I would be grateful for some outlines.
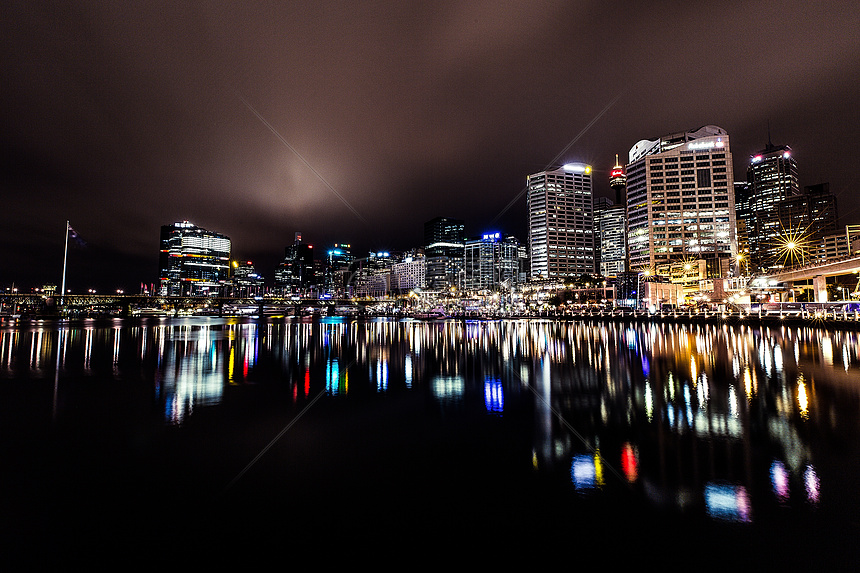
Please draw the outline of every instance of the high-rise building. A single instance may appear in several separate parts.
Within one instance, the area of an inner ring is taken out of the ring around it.
[[[657,267],[675,264],[687,265],[696,260],[705,259],[708,277],[720,277],[729,273],[736,253],[734,192],[731,185],[733,174],[728,134],[721,127],[710,125],[694,130],[667,135],[653,140],[641,140],[631,148],[626,172],[627,186],[628,246],[631,271],[655,273]]]
[[[264,280],[262,276],[258,274],[252,261],[242,260],[232,260],[232,279],[231,283],[233,296],[245,297],[262,295],[264,290]]]
[[[750,230],[753,226],[753,214],[751,208],[751,187],[748,181],[736,181],[734,184],[734,195],[736,215],[737,266],[737,274],[741,276],[745,276],[749,275],[750,264],[749,263],[749,234]]]
[[[350,267],[354,260],[351,250],[351,245],[346,243],[335,243],[332,248],[327,251],[325,262],[324,277],[323,281],[325,292],[331,295],[340,295],[346,293],[348,286],[350,271]]]
[[[595,215],[595,240],[597,248],[594,250],[599,253],[599,265],[598,273],[605,277],[616,277],[626,270],[626,211],[624,205],[613,204]],[[597,253],[594,258],[598,258]]]
[[[750,218],[747,230],[748,234],[750,265],[752,273],[766,272],[782,267],[784,244],[792,241],[791,236],[796,230],[784,230],[780,223],[778,206],[782,201],[800,195],[797,164],[789,146],[775,146],[769,142],[764,149],[751,157],[747,170],[747,178],[750,188]]]
[[[160,294],[171,296],[216,296],[222,294],[222,289],[229,282],[231,243],[230,239],[222,234],[201,228],[187,221],[182,221],[161,227],[159,264],[160,270]]]
[[[780,247],[778,265],[789,266],[806,263],[810,259],[833,258],[836,251],[833,245],[834,237],[845,236],[837,230],[838,211],[836,197],[830,192],[828,182],[816,185],[806,186],[803,193],[780,201],[777,206],[780,229],[785,245]],[[848,246],[840,244],[840,249]],[[792,244],[794,248],[788,248]]]
[[[500,233],[488,233],[479,238],[466,240],[464,250],[464,268],[465,272],[464,289],[472,291],[495,291],[505,288],[510,288],[517,284],[519,279],[519,243],[514,237],[504,236]]]
[[[570,163],[559,169],[532,174],[527,177],[527,200],[529,219],[529,248],[531,259],[531,277],[553,278],[574,277],[595,272],[593,222],[592,167],[583,163]]]
[[[425,279],[426,287],[431,290],[437,290],[446,289],[452,286],[462,287],[461,280],[461,272],[463,268],[464,246],[465,239],[464,230],[464,222],[458,219],[443,217],[437,217],[424,223],[424,241],[426,266],[425,270],[426,274]]]
[[[285,247],[285,256],[275,273],[275,289],[283,294],[304,292],[311,287],[316,284],[316,276],[314,266],[314,255],[313,246],[303,242],[301,233],[296,232],[293,245]]]

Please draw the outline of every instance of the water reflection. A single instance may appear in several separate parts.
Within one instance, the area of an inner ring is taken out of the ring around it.
[[[283,387],[293,404],[299,406],[322,392],[331,400],[405,392],[425,393],[437,413],[506,417],[518,405],[527,404],[533,415],[529,432],[534,446],[527,463],[544,475],[563,475],[577,494],[602,497],[629,488],[661,507],[695,508],[717,521],[754,522],[762,507],[818,507],[833,477],[821,473],[822,434],[855,441],[860,367],[860,334],[803,328],[534,321],[357,321],[344,319],[266,321],[203,319],[5,325],[0,332],[0,379],[54,380],[54,400],[84,378],[150,384],[151,397],[165,424],[182,425],[200,409],[218,406],[243,388],[262,384]]]

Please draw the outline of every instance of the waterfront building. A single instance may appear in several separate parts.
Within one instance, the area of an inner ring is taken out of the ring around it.
[[[356,260],[353,264],[352,272],[350,274],[349,285],[352,289],[354,296],[379,298],[388,295],[392,288],[392,270],[394,259],[389,251],[370,252],[366,258]]]
[[[160,294],[171,296],[219,296],[229,280],[231,245],[230,239],[223,234],[206,230],[187,221],[182,221],[161,227],[159,264],[160,270]]]
[[[468,291],[495,291],[512,288],[518,283],[519,275],[519,242],[513,236],[504,236],[500,233],[488,233],[479,238],[466,240],[464,250],[464,288]]]
[[[779,202],[777,206],[777,213],[780,225],[780,231],[785,240],[780,240],[779,265],[788,266],[804,262],[808,259],[822,259],[824,237],[839,234],[837,226],[838,216],[836,198],[829,190],[829,183],[823,183],[805,187],[802,194],[789,197]],[[794,250],[782,245],[782,243],[794,242]]]
[[[426,271],[427,267],[425,255],[420,254],[407,254],[400,260],[391,265],[391,287],[392,291],[403,294],[417,288],[423,289],[426,283]]]
[[[264,290],[264,278],[258,274],[252,261],[240,260],[232,260],[232,278],[231,283],[233,296],[247,297],[263,295]]]
[[[734,195],[730,183],[733,179],[732,161],[728,134],[721,127],[710,125],[694,130],[672,134],[651,140],[641,140],[630,149],[626,170],[628,230],[627,241],[631,271],[654,274],[657,267],[678,262],[687,263],[701,259],[705,261],[709,278],[727,275],[737,252]]]
[[[444,290],[453,286],[462,287],[461,280],[463,265],[465,234],[463,220],[446,217],[437,217],[424,223],[424,251],[426,259],[425,264],[425,285],[428,290]]]
[[[750,186],[750,216],[748,228],[748,235],[750,267],[752,273],[765,273],[782,268],[784,261],[784,245],[792,241],[792,237],[798,230],[791,228],[783,229],[779,215],[779,204],[783,201],[800,195],[798,180],[798,167],[789,146],[775,146],[769,141],[763,150],[751,157],[747,170],[747,180]]]
[[[281,294],[303,293],[316,284],[316,275],[314,267],[314,246],[303,242],[301,233],[297,232],[293,244],[285,248],[285,256],[275,272],[275,290]]]
[[[558,169],[531,174],[527,178],[527,202],[529,233],[530,277],[556,279],[566,277],[577,277],[595,272],[592,179],[592,167],[583,163],[570,163]]]

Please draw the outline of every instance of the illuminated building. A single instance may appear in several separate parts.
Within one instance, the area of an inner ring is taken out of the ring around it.
[[[445,289],[452,286],[463,287],[460,283],[461,272],[463,267],[464,247],[464,224],[462,220],[445,217],[437,217],[424,223],[424,240],[426,263],[425,285],[427,289],[436,290]]]
[[[405,293],[416,288],[423,288],[426,283],[426,272],[427,266],[425,257],[420,255],[407,255],[400,261],[393,264],[391,268],[391,288],[400,293]]]
[[[829,251],[832,259],[834,255],[833,239],[825,242],[824,237],[839,235],[837,228],[838,215],[836,197],[830,192],[828,182],[816,185],[805,187],[802,194],[784,199],[777,204],[777,211],[781,232],[785,236],[797,235],[801,240],[802,244],[819,253],[809,253],[813,259],[822,259],[829,258],[824,254]],[[844,246],[847,250],[847,242]]]
[[[314,255],[313,246],[302,241],[301,233],[296,232],[293,245],[285,247],[285,255],[284,259],[275,272],[275,289],[282,294],[304,292],[316,283],[316,275],[314,267]]]
[[[222,288],[229,280],[231,244],[230,239],[222,234],[206,230],[186,221],[183,221],[161,227],[159,267],[160,267],[160,294],[171,296],[216,296],[222,293]]]
[[[779,202],[800,195],[797,164],[788,146],[775,146],[769,142],[763,150],[751,157],[747,170],[747,180],[750,186],[750,216],[748,228],[750,267],[752,273],[766,272],[782,266],[780,252],[780,237],[782,233],[778,209]]]
[[[559,169],[532,174],[527,177],[527,201],[529,221],[529,248],[531,260],[531,277],[551,278],[576,277],[595,272],[593,222],[592,167],[582,163],[571,163]]]
[[[263,294],[264,286],[264,280],[262,276],[257,273],[252,261],[240,261],[234,260],[232,263],[232,296],[255,296]]]
[[[738,251],[737,260],[737,274],[742,276],[749,275],[749,231],[752,227],[751,192],[751,187],[749,183],[745,181],[736,181],[734,184],[734,189],[736,216],[736,238]]]
[[[480,238],[466,240],[464,250],[464,289],[472,291],[495,291],[504,288],[509,288],[517,284],[519,276],[519,243],[514,237],[508,236],[503,237],[501,233],[487,233]]]
[[[631,271],[654,273],[657,266],[698,259],[705,259],[709,278],[728,275],[736,253],[734,192],[730,183],[734,180],[728,134],[720,127],[709,125],[695,130],[667,135],[653,140],[641,140],[631,148],[626,172],[627,180],[628,251]]]
[[[351,245],[344,243],[336,243],[326,254],[324,272],[324,286],[325,292],[331,295],[345,293],[348,285],[350,267],[354,259],[351,253]]]
[[[394,260],[389,252],[385,251],[370,252],[366,258],[355,261],[354,267],[350,276],[350,284],[353,288],[353,295],[361,297],[383,297],[391,291],[391,272]]]

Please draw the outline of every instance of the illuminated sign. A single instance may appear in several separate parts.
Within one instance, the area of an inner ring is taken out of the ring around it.
[[[483,240],[498,240],[501,238],[501,234],[498,232],[495,233],[483,234]]]
[[[712,140],[700,141],[694,141],[689,143],[687,147],[689,149],[702,149],[721,148],[725,146],[721,139],[717,139],[716,141]]]
[[[588,165],[581,163],[572,163],[563,165],[563,169],[567,171],[571,171],[575,173],[583,173],[587,175],[590,174],[592,169],[590,165]]]

